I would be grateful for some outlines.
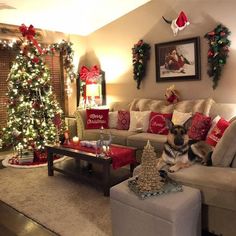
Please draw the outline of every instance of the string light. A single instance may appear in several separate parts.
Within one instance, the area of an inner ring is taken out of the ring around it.
[[[74,82],[77,77],[77,73],[76,75],[75,70],[73,63],[73,60],[74,52],[72,48],[72,43],[64,40],[63,40],[58,43],[54,43],[50,45],[47,46],[43,51],[43,53],[47,55],[48,54],[52,55],[56,52],[58,52],[62,53],[63,59],[63,66],[66,72],[66,86],[65,90],[68,96],[71,96],[73,90],[72,89],[71,83],[67,82],[70,80],[70,82]],[[12,40],[0,40],[0,49],[14,49],[18,51],[22,54],[23,52],[20,47],[27,45],[27,43],[14,39]],[[35,57],[29,52],[28,51],[28,56],[33,59]],[[38,50],[36,47],[36,51],[38,52]],[[19,65],[15,65],[16,68]],[[31,63],[29,66],[32,67]],[[41,47],[40,43],[39,46]]]

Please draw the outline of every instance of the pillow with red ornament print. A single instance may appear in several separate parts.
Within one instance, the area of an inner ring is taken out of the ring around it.
[[[196,112],[193,117],[192,119],[192,123],[189,129],[188,134],[190,139],[197,140],[205,140],[207,134],[211,126],[211,117],[209,117],[205,115],[198,112]]]
[[[150,133],[160,134],[167,135],[169,131],[168,132],[168,127],[166,125],[166,121],[164,120],[168,119],[171,120],[172,118],[172,114],[164,114],[155,112],[151,112],[150,115],[149,122],[149,126],[147,132]]]
[[[86,129],[100,129],[103,125],[103,128],[108,128],[108,121],[109,109],[87,109],[86,112]]]
[[[119,109],[118,114],[117,129],[120,130],[127,130],[129,129],[130,121],[130,112],[128,111],[124,111],[120,110]]]
[[[231,123],[227,121],[223,118],[220,118],[218,122],[215,125],[211,131],[211,132],[208,133],[206,140],[207,143],[212,146],[215,147],[218,142],[223,135],[226,129],[230,124]]]

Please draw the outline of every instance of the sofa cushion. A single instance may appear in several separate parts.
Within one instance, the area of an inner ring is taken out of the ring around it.
[[[87,109],[86,112],[86,129],[97,129],[103,126],[104,128],[108,128],[108,117],[109,109]]]
[[[174,173],[170,173],[169,176],[175,180],[185,185],[197,188],[201,190],[203,198],[203,203],[208,205],[215,206],[232,210],[236,211],[236,181],[235,183],[236,175],[236,168],[226,168],[222,169],[221,167],[209,167],[198,164],[194,164],[194,165],[188,168],[182,169],[179,171]]]
[[[224,134],[220,140],[217,144],[213,152],[212,157],[212,164],[215,166],[219,166],[226,167],[230,166],[231,162],[232,162],[234,157],[236,153],[236,144],[235,146],[236,140],[236,121],[233,121],[230,126],[225,130]]]
[[[175,110],[174,110],[172,118],[172,121],[174,125],[183,125],[185,122],[186,121],[190,118],[192,117],[192,112],[182,112]]]
[[[156,112],[151,112],[149,119],[149,124],[147,132],[150,133],[160,134],[167,135],[169,131],[167,126],[166,125],[166,119],[167,119],[171,120],[172,116],[172,114],[164,114]]]
[[[136,134],[136,132],[132,132],[125,130],[110,129],[109,131],[111,132],[112,138],[112,143],[122,145],[127,145],[127,138],[131,136],[132,135]]]
[[[109,128],[116,128],[117,127],[118,117],[118,111],[113,111],[115,112],[109,112],[109,120],[108,124]]]
[[[181,101],[175,104],[175,109],[181,112],[192,112],[193,114],[197,112],[201,113],[208,116],[210,112],[210,107],[211,109],[212,104],[214,104],[214,100],[210,98],[209,99],[205,99],[187,100]]]
[[[209,115],[213,118],[214,118],[218,115],[225,118],[225,119],[229,121],[234,117],[236,116],[236,108],[235,104],[223,103],[213,103],[211,109],[210,108],[210,113]]]
[[[127,138],[127,145],[130,146],[136,147],[139,149],[143,149],[147,142],[149,140],[151,144],[155,149],[156,151],[161,152],[162,152],[165,141],[166,143],[167,137],[166,135],[162,135],[149,133],[139,133],[137,134],[132,135]]]
[[[230,123],[223,118],[220,118],[218,122],[217,122],[209,134],[209,131],[208,134],[206,138],[206,142],[210,145],[212,146],[216,146],[216,145],[219,141],[222,136],[223,136],[224,132],[226,129],[230,124]]]
[[[114,128],[117,128],[119,130],[128,130],[130,125],[130,112],[128,111],[124,111],[120,110],[118,111],[118,115],[117,126]]]
[[[174,105],[172,104],[168,105],[165,100],[161,100],[145,99],[134,99],[132,103],[131,102],[130,110],[137,111],[151,111],[163,113],[172,113],[174,108]]]
[[[136,130],[140,129],[140,131],[145,132],[147,131],[149,122],[150,111],[142,111],[144,112],[136,111],[130,111],[130,122],[129,131],[138,131]]]
[[[207,134],[211,126],[211,117],[206,116],[198,112],[196,112],[192,119],[192,122],[188,132],[189,138],[195,140],[205,140]]]

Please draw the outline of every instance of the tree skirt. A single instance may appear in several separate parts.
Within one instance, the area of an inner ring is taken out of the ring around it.
[[[12,154],[8,154],[10,155],[6,155],[3,161],[2,160],[2,165],[6,167],[23,168],[36,168],[40,167],[47,166],[47,161],[43,162],[34,162],[31,164],[15,164],[9,163],[12,161],[10,161],[13,157],[12,158]],[[62,161],[67,157],[64,156],[59,158],[58,158],[54,160],[54,164],[55,163]]]

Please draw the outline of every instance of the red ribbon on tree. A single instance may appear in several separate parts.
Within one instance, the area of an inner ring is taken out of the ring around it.
[[[33,25],[30,25],[28,28],[26,25],[22,24],[19,28],[20,32],[21,32],[23,37],[26,37],[26,39],[32,42],[38,50],[40,54],[42,54],[42,50],[39,46],[37,40],[34,38],[36,34],[35,30]]]

